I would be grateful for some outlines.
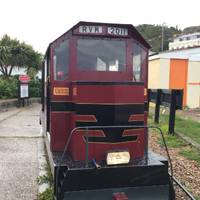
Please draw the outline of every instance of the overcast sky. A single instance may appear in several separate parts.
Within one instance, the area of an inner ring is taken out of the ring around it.
[[[31,45],[39,52],[44,53],[49,43],[80,21],[90,21],[122,23],[129,23],[134,25],[143,24],[161,24],[164,22],[169,26],[177,26],[182,29],[188,26],[200,25],[200,0],[165,0],[167,1],[159,0],[83,0],[0,0],[0,37],[7,33],[7,34]]]

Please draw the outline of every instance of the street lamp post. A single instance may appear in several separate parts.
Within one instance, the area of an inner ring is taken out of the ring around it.
[[[164,27],[166,24],[167,23],[162,23],[162,32],[161,45],[161,51],[163,51],[164,47]]]

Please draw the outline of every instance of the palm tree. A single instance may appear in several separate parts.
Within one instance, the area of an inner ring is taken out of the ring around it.
[[[22,68],[26,68],[28,72],[29,68],[34,68],[35,70],[39,70],[42,62],[42,55],[34,50],[31,46],[24,43],[19,42],[17,39],[11,39],[8,35],[4,35],[2,39],[0,41],[0,71],[3,75],[6,78],[10,76],[11,76],[13,68],[15,67]]]
[[[8,71],[8,69],[9,68],[5,67],[6,66],[8,62],[8,58],[10,57],[10,52],[8,47],[4,46],[0,46],[0,72],[4,75],[6,75]]]

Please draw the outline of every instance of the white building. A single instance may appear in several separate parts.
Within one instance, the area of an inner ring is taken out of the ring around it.
[[[198,33],[194,33],[180,36],[174,39],[174,41],[169,43],[169,50],[183,49],[187,48],[196,47],[200,46],[200,32],[196,32]]]
[[[149,81],[148,86],[151,89],[183,89],[183,106],[187,106],[190,108],[200,108],[200,47],[192,48],[172,51],[164,52],[154,55],[149,57],[149,70],[148,77]]]

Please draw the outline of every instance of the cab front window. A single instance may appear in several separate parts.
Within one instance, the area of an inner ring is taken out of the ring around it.
[[[105,40],[97,39],[93,40],[89,39],[79,39],[77,43],[77,65],[79,70],[84,71],[110,71],[115,72],[124,71],[126,66],[126,45],[125,41],[115,40]]]

